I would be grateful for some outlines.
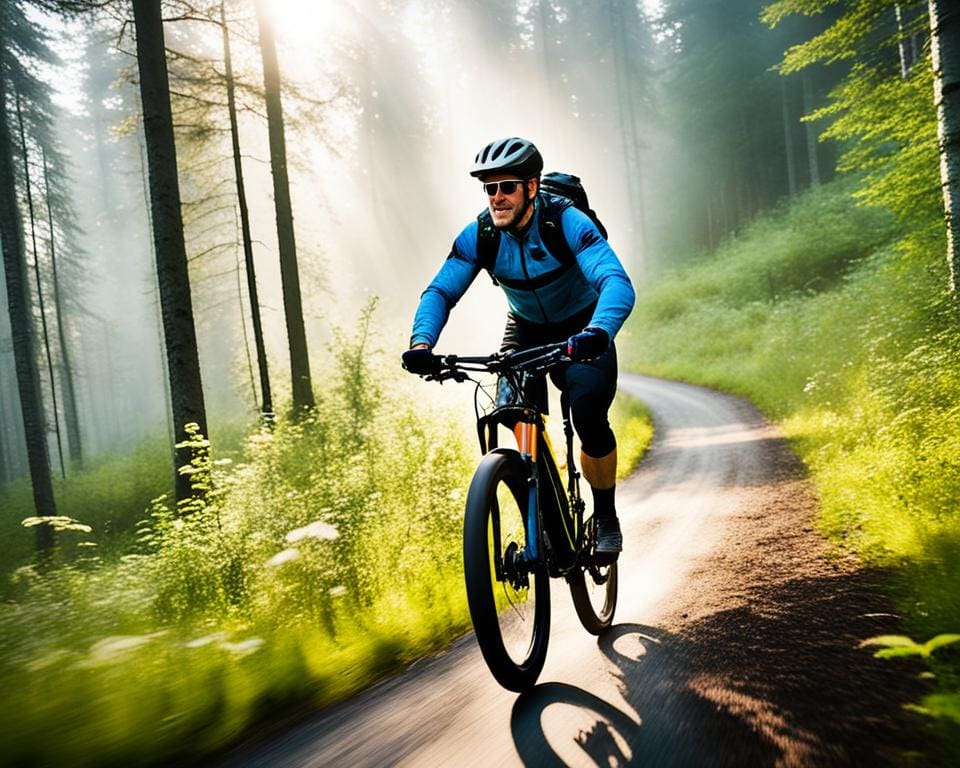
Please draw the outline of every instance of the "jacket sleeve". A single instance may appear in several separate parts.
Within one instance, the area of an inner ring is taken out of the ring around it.
[[[598,302],[590,324],[602,328],[612,341],[632,310],[635,300],[635,294],[631,281],[616,254],[587,215],[575,208],[569,207],[563,213],[561,221],[565,237],[574,252],[579,266],[586,279],[598,294]]]
[[[464,294],[480,271],[476,258],[477,224],[475,220],[463,230],[454,242],[449,255],[437,274],[422,294],[414,319],[410,345],[425,343],[432,349],[435,345],[441,332],[447,321],[450,311]]]

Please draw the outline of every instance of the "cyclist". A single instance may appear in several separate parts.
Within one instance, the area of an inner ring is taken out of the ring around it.
[[[489,208],[459,233],[444,264],[423,293],[414,318],[410,347],[402,356],[405,369],[423,375],[436,370],[440,360],[431,352],[452,309],[482,269],[478,251],[481,227],[492,225],[500,232],[498,249],[488,270],[505,293],[509,306],[502,351],[521,349],[566,340],[571,363],[550,373],[555,384],[568,395],[575,430],[580,438],[582,474],[591,486],[597,523],[597,560],[612,563],[622,550],[622,537],[615,506],[617,443],[608,421],[608,410],[616,392],[617,360],[613,339],[633,307],[635,295],[630,280],[613,250],[590,218],[567,201],[539,191],[543,157],[531,141],[514,137],[490,142],[476,156],[470,174],[481,180]],[[548,250],[541,235],[546,210],[559,211],[563,237],[576,263],[566,263]]]

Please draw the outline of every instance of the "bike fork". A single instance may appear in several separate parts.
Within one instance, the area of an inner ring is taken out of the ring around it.
[[[540,557],[539,547],[538,543],[540,538],[538,507],[538,480],[537,447],[538,434],[537,425],[529,422],[520,422],[515,426],[514,431],[522,458],[527,462],[530,469],[528,477],[528,492],[526,522],[526,543],[522,554],[524,561],[530,563],[537,562]]]

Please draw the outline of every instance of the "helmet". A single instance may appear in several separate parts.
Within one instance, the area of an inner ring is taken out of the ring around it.
[[[476,177],[499,173],[514,172],[523,179],[532,178],[540,174],[543,168],[543,157],[532,142],[518,137],[512,137],[494,141],[484,147],[476,156],[470,175]]]

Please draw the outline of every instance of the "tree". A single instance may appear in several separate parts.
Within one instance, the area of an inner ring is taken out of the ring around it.
[[[32,77],[19,58],[34,58],[45,53],[35,26],[25,17],[21,4],[15,0],[9,0],[0,6],[0,243],[3,253],[5,279],[19,394],[35,508],[39,517],[56,516],[56,508],[50,475],[45,423],[32,324],[32,314],[21,216],[17,200],[16,175],[14,164],[14,147],[9,122],[9,103],[11,87],[14,81],[32,83]],[[53,531],[48,525],[36,526],[38,550],[47,550],[53,546]]]
[[[269,374],[259,304],[248,209],[247,205],[240,148],[230,39],[225,10],[225,3],[221,0],[220,7],[220,20],[222,31],[226,85],[233,157],[245,268],[261,390],[261,414],[264,419],[272,418],[273,408]]]
[[[291,364],[293,408],[295,416],[314,406],[314,400],[304,324],[292,208],[288,178],[280,74],[274,37],[264,0],[256,0],[268,125],[271,166],[277,227],[282,289]]]
[[[61,294],[56,252],[56,234],[55,230],[50,177],[46,154],[42,152],[43,173],[46,207],[49,229],[49,252],[53,285],[53,295],[56,312],[58,343],[61,362],[61,387],[64,397],[64,412],[69,454],[71,463],[75,468],[82,468],[83,456],[75,385],[71,351],[67,336],[65,318],[66,303]]]
[[[48,327],[37,242],[37,230],[36,214],[33,199],[29,157],[19,91],[15,89],[15,100],[21,153],[24,169],[23,176],[27,202],[33,255],[33,262],[44,350],[48,370],[58,456],[61,472],[65,479],[65,472],[56,385],[53,367],[53,357],[51,353],[50,336]]]
[[[186,429],[189,424],[196,424],[201,434],[208,435],[181,213],[181,204],[160,0],[139,0],[133,3],[138,65],[149,173],[149,183],[153,230],[175,434],[177,438],[175,457],[177,502],[186,502],[193,494],[189,475],[178,470],[189,465],[194,457]]]
[[[951,11],[946,0],[929,0],[932,69],[934,76],[934,101],[937,110],[938,144],[940,159],[940,173],[947,230],[947,257],[951,278],[951,289],[956,293],[960,288],[960,17],[954,5]]]

